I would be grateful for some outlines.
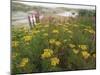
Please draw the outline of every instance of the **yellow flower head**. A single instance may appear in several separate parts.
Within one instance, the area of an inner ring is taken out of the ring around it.
[[[94,52],[93,57],[96,58],[96,54]]]
[[[80,53],[79,52],[79,50],[77,49],[73,49],[73,52],[76,54]]]
[[[69,44],[69,47],[74,48],[76,46],[73,44]]]
[[[69,29],[64,27],[64,31],[69,31]]]
[[[44,33],[43,36],[48,36],[48,33]]]
[[[12,58],[16,58],[18,55],[18,53],[14,52],[16,53],[12,53]]]
[[[92,34],[95,34],[95,31],[91,28],[85,28],[84,31],[86,31]]]
[[[17,46],[18,48],[19,42],[18,41],[12,41],[12,47],[16,48]]]
[[[54,44],[55,43],[55,39],[50,39],[49,42],[50,44]]]
[[[49,27],[49,25],[44,25],[44,27]]]
[[[41,31],[37,30],[33,30],[33,32],[31,33],[36,34],[40,32]]]
[[[55,29],[55,30],[52,31],[52,33],[59,33],[59,31]]]
[[[61,42],[59,41],[55,41],[55,45],[58,46],[62,45],[61,44]]]
[[[79,26],[75,24],[75,25],[72,26],[77,27]]]
[[[27,42],[31,41],[32,37],[33,36],[26,35],[28,36],[24,36],[24,41]]]
[[[56,57],[52,58],[51,59],[51,65],[53,66],[57,66],[55,65],[59,64],[60,60]]]
[[[19,67],[25,67],[26,65],[29,61],[29,59],[27,58],[23,58],[20,64],[19,63]]]
[[[95,34],[95,31],[92,29],[87,31],[91,33],[91,34]]]
[[[80,48],[83,50],[87,50],[87,45],[79,45],[79,49]]]
[[[66,31],[71,34],[74,33],[70,30]]]
[[[91,55],[86,51],[82,51],[82,55],[84,59],[86,59]]]
[[[42,32],[46,31],[44,30],[46,29],[41,29]]]
[[[48,58],[52,56],[53,54],[53,50],[49,49],[44,49],[44,53],[40,56],[44,59],[44,58]]]

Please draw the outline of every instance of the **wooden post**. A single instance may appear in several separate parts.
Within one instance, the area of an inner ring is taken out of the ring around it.
[[[32,29],[32,25],[31,20],[29,15],[28,18],[30,29]]]
[[[39,23],[40,22],[39,15],[40,17],[38,10],[36,14],[35,13],[36,23]]]
[[[33,14],[32,16],[32,22],[34,28],[35,26],[35,24]]]

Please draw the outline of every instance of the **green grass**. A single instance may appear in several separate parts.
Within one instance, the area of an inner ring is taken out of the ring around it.
[[[95,45],[95,25],[93,28],[93,24],[91,19],[89,19],[89,22],[86,18],[82,20],[77,19],[70,22],[70,23],[66,21],[64,22],[58,22],[60,21],[53,22],[53,19],[52,21],[47,23],[47,24],[41,22],[39,23],[31,30],[29,28],[21,27],[12,27],[12,62],[11,67],[13,75],[14,74],[19,73],[44,72],[54,71],[75,70],[93,69],[95,69],[96,65],[96,61],[95,56],[96,52]],[[44,50],[45,49],[49,49],[54,52],[51,54],[50,54],[49,50],[43,59],[41,55],[45,53]],[[58,64],[56,59],[54,61],[56,64],[54,65],[51,64],[51,59],[54,58],[55,57],[60,60],[59,61]],[[50,43],[50,39],[51,41],[52,39],[56,40],[52,43]],[[60,44],[58,43],[59,41],[60,43]],[[48,56],[47,58],[45,57]],[[24,63],[23,65],[21,64]],[[81,44],[81,48],[80,46]],[[71,45],[73,46],[70,46]],[[24,59],[26,60],[23,60]]]

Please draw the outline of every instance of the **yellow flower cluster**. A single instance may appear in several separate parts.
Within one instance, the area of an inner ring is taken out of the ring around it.
[[[92,34],[95,34],[95,31],[93,29],[89,29],[88,28],[84,29],[84,30]]]
[[[52,31],[52,33],[57,33],[58,35],[59,31],[55,29],[55,30]]]
[[[59,41],[54,40],[56,39],[50,39],[49,42],[51,44],[55,44],[53,45],[60,46],[61,44],[61,42]]]
[[[12,58],[16,58],[18,55],[18,53],[14,52],[16,53],[12,53]]]
[[[50,44],[54,44],[56,40],[54,39],[50,39],[49,42]]]
[[[59,41],[55,41],[55,45],[58,46],[62,45],[61,44],[61,42]]]
[[[27,58],[23,58],[20,64],[19,63],[19,67],[25,67],[26,65],[29,61],[29,59]]]
[[[52,56],[53,54],[53,50],[49,49],[44,49],[44,51],[42,55],[40,56],[44,59],[45,58],[48,58]]]
[[[69,44],[69,47],[74,48],[76,46],[73,44]]]
[[[31,41],[32,37],[33,36],[28,35],[26,36],[24,36],[24,41],[27,42]]]
[[[37,30],[33,30],[33,32],[31,33],[36,34],[40,32],[41,31]]]
[[[83,50],[87,50],[87,45],[79,45],[79,49],[80,48]]]
[[[74,27],[78,27],[80,25],[75,25],[77,24],[73,25]]]
[[[77,49],[73,49],[73,52],[76,54],[80,53],[79,52],[79,50]]]
[[[49,25],[44,25],[44,27],[49,27]]]
[[[91,55],[86,51],[82,51],[82,55],[84,59],[86,59]]]
[[[93,57],[96,58],[96,54],[94,52]]]
[[[12,47],[16,48],[17,46],[18,48],[19,42],[18,41],[12,41]]]
[[[54,58],[51,58],[51,65],[53,66],[57,66],[55,65],[59,64],[60,60],[56,57],[52,57]]]
[[[64,28],[63,27],[64,31],[68,31],[69,29],[65,27]]]
[[[74,33],[70,30],[66,31],[71,34]]]
[[[48,33],[44,33],[43,36],[48,36]]]

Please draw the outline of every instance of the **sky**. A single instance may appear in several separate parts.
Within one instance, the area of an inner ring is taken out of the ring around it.
[[[65,7],[70,8],[83,9],[95,9],[95,6],[83,5],[68,5],[67,3],[62,1],[62,2],[59,3],[65,3],[67,4],[54,4],[44,3],[40,3],[28,2],[20,2],[21,3],[32,6],[34,5],[37,6],[49,7],[53,8],[51,7]],[[41,0],[43,1],[39,0],[32,0],[35,1],[48,2],[50,2],[50,0],[49,1],[45,1]],[[33,1],[31,0],[22,0],[25,1]],[[15,2],[19,2],[20,1],[13,1]],[[72,2],[71,4],[73,4]],[[56,1],[56,3],[57,3],[57,2]],[[69,4],[70,4],[70,3],[69,2]]]

